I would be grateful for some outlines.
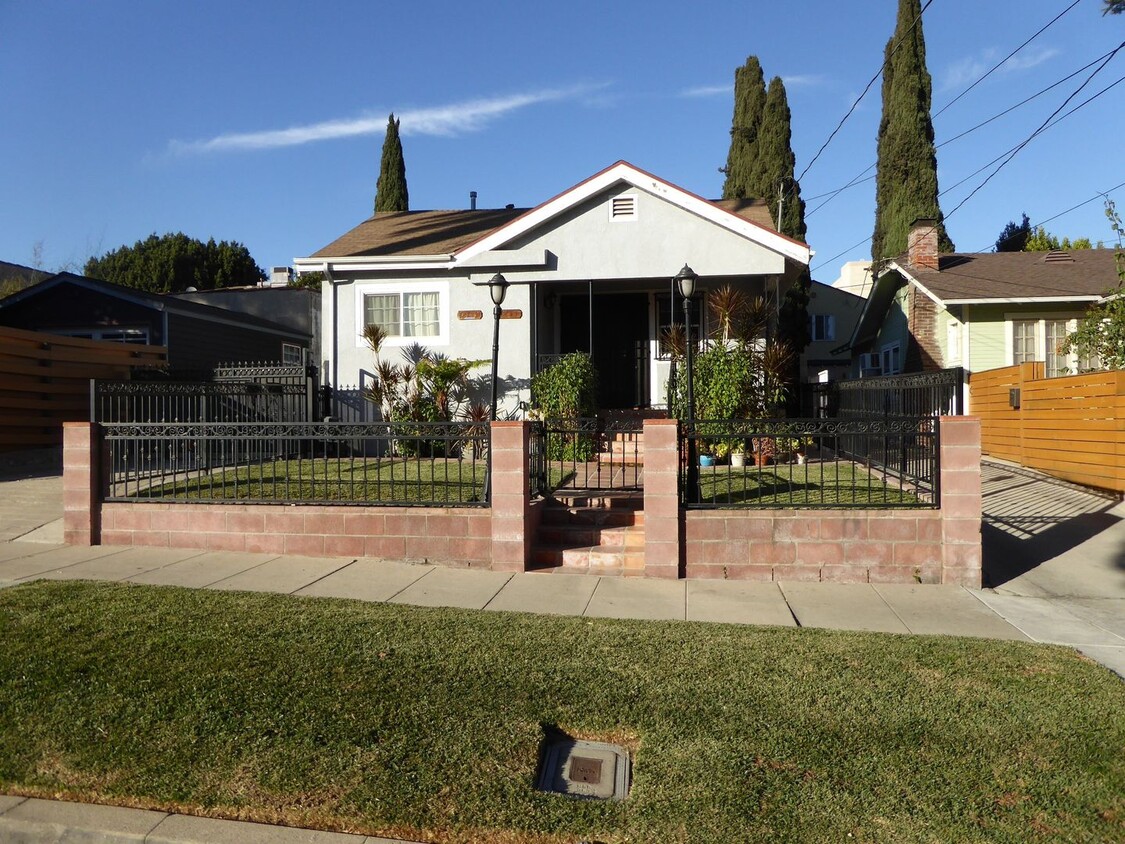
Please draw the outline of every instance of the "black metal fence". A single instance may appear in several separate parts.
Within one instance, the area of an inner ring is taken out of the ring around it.
[[[890,417],[883,419],[832,419],[698,420],[681,424],[682,452],[687,458],[681,464],[682,503],[689,507],[862,508],[937,507],[939,502],[939,434],[935,419],[909,417]]]
[[[825,407],[833,411],[828,415],[851,419],[903,417],[934,417],[963,414],[963,394],[964,370],[958,367],[934,372],[873,377],[837,382],[831,385],[836,395],[825,402]]]
[[[639,418],[614,418],[594,417],[565,420],[546,420],[533,426],[531,434],[531,472],[536,494],[545,495],[568,491],[639,491],[643,484],[643,420]]]
[[[192,373],[162,372],[140,380],[122,381],[91,381],[91,421],[102,423],[120,422],[161,423],[310,422],[320,418],[320,398],[315,368],[263,363],[220,366],[210,373]]]
[[[104,437],[108,447],[110,472],[106,501],[141,501],[351,504],[380,504],[402,506],[484,506],[487,502],[487,455],[491,437],[487,426],[464,423],[386,423],[364,424],[332,423],[155,423],[103,422]]]

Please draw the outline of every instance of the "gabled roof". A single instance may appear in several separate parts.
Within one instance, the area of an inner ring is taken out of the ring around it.
[[[1095,300],[1119,282],[1113,249],[1090,249],[1058,252],[958,253],[940,256],[938,270],[914,266],[902,259],[889,266],[916,283],[943,305],[976,303],[1078,300]]]
[[[343,257],[425,255],[431,256],[450,255],[517,218],[529,209],[511,209],[491,210],[408,211],[376,214],[313,254],[311,258],[334,258]]]
[[[776,232],[770,223],[768,206],[763,200],[706,200],[620,160],[604,170],[532,209],[519,209],[403,212],[375,215],[306,259],[296,259],[298,264],[315,264],[315,259],[348,259],[352,262],[364,258],[387,261],[426,258],[453,266],[509,243],[531,230],[546,223],[590,198],[620,183],[625,183],[657,196],[799,262],[807,265],[810,253],[807,245]]]
[[[970,304],[1078,304],[1095,302],[1118,283],[1114,249],[1092,249],[1063,252],[956,253],[939,256],[938,270],[912,265],[905,256],[890,262],[874,283],[871,293],[849,341],[837,351],[848,348],[861,349],[877,335],[896,292],[903,284],[914,284],[940,307]]]
[[[284,334],[290,336],[307,338],[307,334],[269,320],[242,312],[198,303],[172,296],[144,291],[97,279],[64,272],[52,276],[10,296],[0,300],[0,309],[14,306],[21,302],[47,293],[59,285],[73,285],[100,293],[118,299],[169,313],[178,313],[225,323],[233,323]]]

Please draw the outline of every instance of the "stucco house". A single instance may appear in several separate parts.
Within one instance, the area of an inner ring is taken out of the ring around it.
[[[670,363],[659,341],[661,327],[682,319],[682,303],[671,279],[687,263],[697,272],[704,292],[727,282],[777,301],[809,263],[809,246],[780,234],[770,226],[767,206],[758,200],[708,201],[622,160],[532,209],[417,211],[375,215],[310,256],[294,261],[298,272],[324,272],[321,359],[324,381],[338,387],[359,386],[372,377],[373,358],[362,334],[365,323],[378,322],[389,334],[382,355],[418,342],[433,351],[474,360],[491,359],[493,328],[492,303],[485,283],[499,271],[511,284],[504,302],[497,378],[505,409],[527,399],[531,376],[562,353],[589,351],[599,371],[602,409],[648,407],[663,404]],[[706,309],[698,308],[695,331],[706,330]]]
[[[1076,250],[1032,253],[968,253],[938,254],[936,231],[931,221],[917,221],[910,234],[908,254],[887,263],[877,275],[863,311],[847,345],[853,354],[853,375],[891,374],[927,371],[959,366],[971,373],[1032,361],[1045,361],[1048,377],[1096,368],[1099,362],[1062,353],[1058,347],[1090,307],[1118,283],[1113,249]]]

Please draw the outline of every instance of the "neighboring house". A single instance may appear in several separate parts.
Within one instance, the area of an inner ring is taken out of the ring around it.
[[[257,286],[244,286],[164,294],[168,297],[183,301],[190,301],[264,319],[291,329],[310,338],[308,350],[318,350],[320,346],[320,323],[321,291],[283,285],[273,286],[264,284]],[[275,359],[287,363],[300,364],[302,351],[289,343],[284,347],[282,356]],[[317,352],[313,351],[310,360],[315,360]]]
[[[0,297],[8,295],[33,284],[51,275],[51,273],[25,266],[8,262],[0,261]]]
[[[810,335],[810,342],[802,354],[802,372],[805,382],[832,381],[847,377],[851,368],[851,357],[849,352],[840,350],[841,342],[850,337],[858,320],[866,301],[863,297],[844,289],[814,281],[811,288],[808,307]]]
[[[68,336],[131,343],[167,346],[169,367],[180,370],[206,370],[231,361],[277,361],[309,349],[311,334],[256,316],[183,300],[173,296],[151,293],[68,273],[60,273],[0,301],[0,325]]]
[[[1045,361],[1048,377],[1096,368],[1099,362],[1061,353],[1059,346],[1090,307],[1118,283],[1113,250],[1102,249],[1025,253],[968,253],[938,254],[936,233],[931,221],[917,221],[910,234],[908,254],[887,263],[878,275],[859,322],[845,347],[853,353],[853,375],[869,375],[927,371],[960,366],[968,372],[978,372],[1034,360]]]
[[[324,271],[322,359],[325,380],[337,387],[359,385],[372,377],[373,357],[362,336],[365,323],[380,323],[389,335],[382,354],[397,363],[396,349],[419,343],[438,353],[475,360],[490,360],[494,324],[487,281],[499,271],[510,283],[500,327],[499,382],[505,407],[527,399],[531,376],[562,353],[590,351],[600,375],[599,405],[604,409],[662,405],[670,362],[659,340],[661,328],[682,319],[681,301],[671,280],[686,263],[694,269],[705,292],[729,281],[751,294],[776,297],[797,279],[809,260],[809,247],[771,229],[765,203],[743,200],[710,202],[624,162],[619,162],[533,209],[519,209],[406,212],[376,215],[309,257],[295,260],[298,272]],[[696,332],[707,327],[702,307],[695,315]]]

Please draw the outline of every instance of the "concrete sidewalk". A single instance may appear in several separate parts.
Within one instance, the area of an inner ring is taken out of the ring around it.
[[[231,552],[103,546],[83,547],[24,542],[0,543],[0,586],[41,579],[81,579],[340,598],[412,605],[596,617],[770,625],[1029,640],[1034,638],[990,609],[975,592],[957,586],[749,582],[745,581],[667,580],[532,573],[503,573],[361,558],[324,558]]]

